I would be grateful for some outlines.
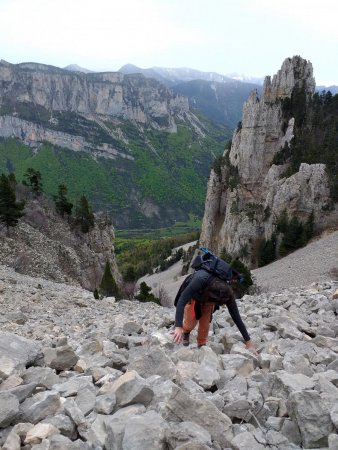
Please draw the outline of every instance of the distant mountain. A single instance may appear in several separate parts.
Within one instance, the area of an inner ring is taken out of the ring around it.
[[[227,141],[231,138],[232,130],[193,113],[186,98],[176,94],[155,79],[136,74],[125,75],[117,72],[91,73],[71,72],[67,70],[35,63],[14,64],[0,63],[0,173],[14,172],[19,181],[29,166],[41,171],[45,193],[50,196],[57,193],[58,184],[66,183],[70,198],[72,202],[85,193],[96,211],[109,212],[117,228],[135,228],[164,226],[189,219],[191,215],[202,217],[208,176],[215,158],[223,153]]]
[[[179,83],[197,80],[203,80],[213,82],[231,83],[232,79],[226,76],[213,72],[205,72],[189,68],[171,68],[155,67],[143,69],[131,64],[127,64],[119,69],[119,72],[126,74],[140,73],[147,77],[152,77],[165,84],[169,87],[171,87]]]
[[[64,66],[64,70],[75,71],[73,72],[90,73],[94,73],[94,71],[78,66],[80,65],[74,64],[72,64],[65,67]]]
[[[330,85],[332,86],[316,86],[316,90],[317,92],[321,92],[325,90],[325,91],[329,91],[334,95],[338,93],[338,86],[334,85]]]
[[[261,91],[262,86],[232,80],[226,83],[222,82],[199,80],[193,80],[191,81],[182,83],[172,86],[173,92],[187,97],[189,100],[190,107],[200,111],[211,120],[221,124],[225,124],[233,128],[237,126],[242,114],[243,103],[246,101],[250,93],[256,88],[259,95]]]
[[[263,85],[263,84],[265,77],[259,77],[249,76],[241,74],[235,72],[233,73],[227,74],[226,76],[234,80],[261,85]]]
[[[142,74],[146,77],[154,78],[168,87],[175,93],[186,96],[189,100],[190,106],[203,114],[212,121],[223,124],[234,129],[241,117],[243,104],[246,100],[250,92],[256,88],[259,94],[261,90],[261,82],[254,84],[233,79],[229,77],[213,72],[205,72],[188,68],[168,68],[154,67],[146,69],[142,69],[132,64],[126,64],[119,71],[125,74],[133,74],[138,73]]]

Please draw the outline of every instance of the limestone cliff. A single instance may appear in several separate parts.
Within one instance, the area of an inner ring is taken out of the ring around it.
[[[328,209],[332,208],[328,179],[324,164],[301,164],[298,171],[290,176],[287,175],[288,164],[274,165],[274,158],[284,148],[289,148],[295,132],[295,118],[286,116],[285,105],[296,92],[302,92],[305,106],[314,93],[315,85],[311,63],[297,56],[285,60],[281,68],[273,78],[266,77],[261,99],[254,90],[244,105],[242,121],[234,134],[230,151],[226,150],[223,157],[223,164],[217,173],[212,169],[209,181],[201,237],[201,243],[220,253],[223,248],[231,254],[240,257],[252,266],[256,266],[255,254],[260,241],[270,238],[276,228],[276,224],[283,210],[287,209],[289,217],[294,216],[304,222],[313,210],[315,217],[315,226],[324,227],[329,224]]]
[[[134,121],[141,124],[147,124],[156,128],[175,129],[174,114],[188,112],[189,108],[187,99],[183,97],[174,95],[162,85],[153,79],[147,79],[141,75],[124,75],[120,73],[76,73],[58,68],[35,63],[25,63],[14,65],[0,61],[0,106],[11,113],[24,105],[32,104],[48,113],[50,122],[53,123],[53,111],[66,112],[75,112],[91,118],[93,116],[122,118]]]
[[[40,277],[55,281],[80,285],[86,289],[93,290],[100,285],[106,262],[109,261],[113,275],[117,282],[121,282],[121,276],[117,267],[113,245],[114,231],[108,220],[97,218],[95,226],[89,233],[82,233],[53,211],[46,200],[40,196],[39,200],[29,200],[25,207],[25,214],[16,227],[11,229],[7,233],[4,227],[0,227],[0,263],[14,268],[17,272],[33,276]]]

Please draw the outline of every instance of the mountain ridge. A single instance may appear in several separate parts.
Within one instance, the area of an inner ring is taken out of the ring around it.
[[[115,224],[120,228],[154,227],[173,224],[177,220],[187,220],[190,214],[202,214],[206,179],[214,158],[222,152],[226,141],[231,135],[230,129],[216,125],[189,110],[188,100],[184,97],[173,93],[157,81],[137,74],[125,75],[118,73],[97,73],[83,74],[52,67],[37,63],[23,63],[18,66],[4,63],[0,65],[0,136],[5,139],[0,144],[0,168],[6,173],[14,168],[20,178],[29,164],[41,172],[49,195],[55,194],[59,183],[67,183],[72,200],[83,193],[88,196],[96,210],[110,212]],[[20,141],[28,147],[19,146]]]

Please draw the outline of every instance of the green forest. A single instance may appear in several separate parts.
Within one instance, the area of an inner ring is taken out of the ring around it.
[[[94,158],[91,154],[84,152],[76,152],[46,143],[34,150],[15,139],[1,139],[0,144],[0,173],[14,173],[18,181],[21,181],[26,170],[31,167],[41,172],[45,193],[51,197],[56,194],[59,184],[67,184],[69,199],[74,202],[80,195],[86,195],[96,211],[108,212],[117,228],[151,228],[172,225],[177,221],[187,221],[190,213],[202,218],[207,182],[209,171],[214,159],[223,152],[225,143],[229,137],[229,130],[208,123],[208,131],[203,138],[185,125],[179,125],[176,134],[152,129],[142,130],[130,122],[124,122],[119,127],[129,143],[119,142],[119,150],[131,155],[133,159],[118,157],[111,159],[100,157]],[[160,214],[147,219],[139,206],[145,199],[158,206]],[[106,142],[103,135],[95,143]]]
[[[330,91],[324,91],[320,93],[315,93],[310,100],[307,99],[304,89],[295,89],[292,94],[291,98],[284,99],[282,104],[284,119],[284,126],[286,126],[288,121],[291,117],[295,117],[295,123],[294,138],[292,139],[290,147],[286,145],[276,157],[273,162],[277,164],[289,163],[289,168],[285,175],[290,175],[298,171],[301,163],[315,164],[320,163],[326,164],[327,172],[330,182],[332,197],[333,202],[338,201],[338,94],[333,96]]]

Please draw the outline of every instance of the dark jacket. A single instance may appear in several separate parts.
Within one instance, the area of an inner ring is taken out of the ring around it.
[[[206,286],[209,278],[210,278],[210,273],[204,269],[200,269],[195,272],[192,277],[190,282],[179,297],[176,307],[175,327],[183,327],[183,322],[184,310],[185,306],[191,299],[195,299],[197,304],[201,300],[201,296],[202,292]],[[231,317],[241,333],[245,342],[251,339],[244,324],[241,318],[237,305],[236,301],[234,298],[226,304],[229,311]]]

